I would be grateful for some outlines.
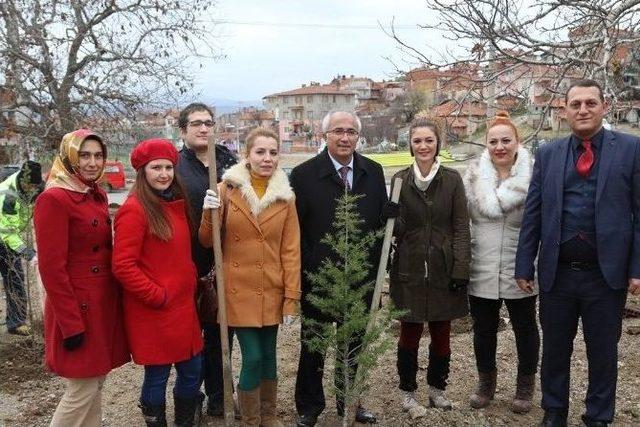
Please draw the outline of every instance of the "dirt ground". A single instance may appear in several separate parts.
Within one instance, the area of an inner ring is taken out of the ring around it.
[[[462,320],[453,329],[457,331],[452,338],[452,368],[447,393],[453,402],[454,409],[446,412],[430,408],[424,418],[414,421],[401,410],[401,394],[397,387],[398,382],[395,364],[395,352],[391,350],[385,354],[370,380],[370,389],[364,398],[364,405],[378,414],[379,426],[531,426],[539,422],[543,412],[538,406],[540,396],[538,383],[535,398],[536,406],[529,415],[517,415],[510,412],[509,404],[514,391],[516,368],[515,344],[512,331],[508,325],[499,334],[498,365],[499,377],[496,398],[488,408],[474,411],[468,404],[468,396],[474,390],[476,378],[472,341],[468,320]],[[8,335],[3,326],[0,335],[0,426],[46,426],[64,390],[62,380],[47,373],[42,365],[41,344],[27,338]],[[640,426],[640,335],[628,333],[640,327],[640,318],[624,320],[620,350],[618,392],[615,426]],[[109,375],[103,394],[103,426],[144,426],[143,420],[136,406],[142,379],[143,368],[130,363]],[[278,355],[280,383],[279,410],[286,425],[295,425],[295,410],[293,395],[299,348],[299,323],[281,328],[278,343]],[[580,334],[576,339],[572,368],[570,423],[574,426],[580,425],[584,394],[587,387],[587,367],[584,345]],[[427,402],[426,387],[426,353],[429,337],[424,335],[421,346],[418,396],[421,402]],[[332,398],[328,396],[327,407],[318,424],[326,427],[338,425]],[[223,426],[221,420],[205,416],[203,426]],[[325,380],[325,391],[330,383],[329,376],[332,371],[331,358],[328,358]],[[239,372],[237,342],[234,347],[234,376]],[[168,415],[171,420],[173,411],[169,397]],[[630,301],[636,307],[640,307],[640,300]]]

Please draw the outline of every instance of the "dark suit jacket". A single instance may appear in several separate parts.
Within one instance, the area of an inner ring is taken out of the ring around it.
[[[296,195],[296,204],[301,230],[302,284],[302,301],[301,305],[303,314],[310,317],[321,319],[322,317],[305,299],[312,286],[305,272],[315,272],[325,258],[333,256],[331,249],[319,242],[330,229],[335,219],[336,200],[344,194],[343,184],[335,169],[326,149],[323,152],[299,165],[292,170],[290,178],[291,185]],[[386,187],[382,167],[377,163],[354,152],[354,164],[352,193],[365,195],[357,201],[359,214],[364,221],[361,229],[365,232],[383,227],[382,208],[387,199]],[[368,281],[375,280],[381,249],[381,241],[371,253],[369,260],[372,266]]]
[[[622,289],[628,286],[628,277],[640,278],[640,139],[631,135],[605,130],[600,155],[596,194],[596,237],[599,266],[608,285],[614,289]],[[563,205],[563,191],[564,173],[570,141],[570,136],[541,147],[536,153],[534,168],[526,202],[516,258],[515,278],[534,278],[534,260],[538,254],[538,278],[541,290],[548,291],[553,287],[558,263]]]

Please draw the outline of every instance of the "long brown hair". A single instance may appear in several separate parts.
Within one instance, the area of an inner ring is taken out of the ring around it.
[[[142,167],[137,170],[136,180],[132,188],[132,193],[136,195],[142,206],[146,216],[151,234],[163,241],[168,241],[172,238],[173,232],[170,222],[160,202],[160,199],[146,180],[145,167]],[[188,199],[183,185],[174,169],[174,175],[173,180],[169,188],[174,196],[174,200],[184,199],[185,214],[191,236],[194,232],[194,224]]]
[[[424,127],[430,129],[435,135],[437,144],[436,151],[435,155],[438,157],[441,146],[441,134],[440,129],[437,123],[428,119],[427,117],[423,116],[417,116],[410,122],[409,135],[409,149],[411,156],[415,156],[414,155],[411,144],[412,136],[415,129]]]

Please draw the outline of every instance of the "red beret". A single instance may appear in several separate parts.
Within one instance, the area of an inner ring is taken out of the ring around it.
[[[152,160],[163,159],[167,159],[176,165],[178,158],[178,152],[170,140],[157,138],[141,141],[133,150],[130,155],[131,166],[136,170],[138,170]]]

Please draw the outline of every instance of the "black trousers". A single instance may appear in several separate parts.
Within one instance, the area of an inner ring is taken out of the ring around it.
[[[301,350],[296,381],[295,392],[295,403],[298,414],[311,415],[316,416],[320,415],[325,408],[325,397],[323,387],[323,377],[325,358],[326,354],[323,352],[317,352],[311,351],[305,343],[305,336],[313,332],[313,328],[303,322],[301,328]],[[335,387],[339,390],[343,388],[343,374],[341,369],[336,368],[334,375],[334,381]],[[349,353],[353,355],[361,344],[361,341],[351,343],[349,347]],[[358,364],[354,363],[349,366],[351,382],[352,381]],[[343,400],[337,394],[336,399],[336,404],[337,408],[341,408],[343,404]]]
[[[204,382],[205,392],[210,401],[214,401],[223,402],[224,391],[221,344],[220,331],[220,325],[217,323],[202,323],[204,346],[202,356],[202,381]],[[229,340],[229,350],[232,351],[233,337],[233,329],[229,328],[228,336]]]
[[[20,255],[10,249],[0,242],[0,272],[2,276],[4,289],[6,298],[6,325],[9,330],[25,324],[27,315],[27,300],[25,288],[24,272],[21,261]]]
[[[567,409],[569,405],[570,373],[573,344],[579,322],[581,318],[588,363],[588,373],[589,381],[585,399],[586,409],[585,415],[588,420],[611,422],[615,411],[615,399],[617,378],[618,344],[621,335],[623,314],[627,293],[626,289],[614,290],[606,282],[599,269],[576,271],[561,263],[558,268],[553,288],[547,292],[541,291],[539,312],[543,336],[543,345],[541,375],[542,405],[543,409]]]
[[[539,356],[540,339],[536,319],[536,296],[517,299],[504,299],[509,315],[515,336],[518,359],[518,375],[531,375],[536,373]],[[470,311],[473,319],[474,347],[477,368],[479,372],[486,373],[496,370],[496,359],[497,337],[499,322],[499,314],[503,299],[492,300],[469,295]]]

